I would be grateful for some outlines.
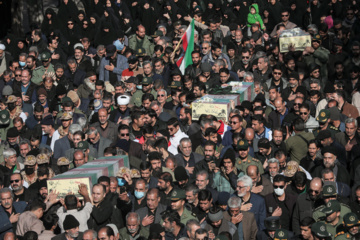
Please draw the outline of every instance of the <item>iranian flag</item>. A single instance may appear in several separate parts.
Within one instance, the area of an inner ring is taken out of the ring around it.
[[[182,73],[183,75],[185,72],[186,67],[192,64],[192,59],[191,54],[194,49],[194,19],[193,19],[188,27],[186,31],[182,37],[181,42],[184,51],[184,55],[180,58],[178,59],[177,64],[177,65]]]

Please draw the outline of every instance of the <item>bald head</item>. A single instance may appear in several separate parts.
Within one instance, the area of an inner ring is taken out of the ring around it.
[[[284,114],[286,110],[286,108],[285,103],[281,97],[277,97],[274,102],[274,105],[276,109],[276,111],[282,114]]]
[[[317,177],[313,179],[312,180],[310,183],[309,195],[311,200],[315,201],[320,195],[322,191],[322,180],[319,178]]]
[[[257,176],[259,173],[258,167],[254,165],[251,165],[247,167],[247,171],[246,171],[248,176],[252,177],[253,176]]]
[[[83,151],[81,150],[76,150],[74,154],[74,163],[76,167],[78,167],[84,164],[85,164],[85,155]]]
[[[310,187],[314,186],[315,187],[322,187],[322,182],[321,178],[316,177],[315,179],[314,177],[310,183]]]
[[[250,139],[250,141],[254,139],[254,135],[255,133],[253,128],[246,128],[245,133],[245,139],[249,141]]]
[[[108,114],[107,110],[104,108],[102,108],[98,110],[98,114]]]
[[[16,237],[14,233],[12,232],[9,232],[5,233],[5,234],[3,239],[6,240],[16,240]]]

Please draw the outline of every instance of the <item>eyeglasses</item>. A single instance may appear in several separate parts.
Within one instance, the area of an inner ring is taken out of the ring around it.
[[[92,138],[89,137],[89,140],[95,140],[96,138],[96,136]]]
[[[274,75],[281,75],[283,73],[279,72],[273,72]]]
[[[14,75],[17,77],[21,77],[21,75]]]
[[[74,25],[74,23],[69,23],[66,25]]]
[[[88,23],[83,23],[83,25],[88,25]]]
[[[310,189],[309,192],[312,192],[310,193],[314,192],[315,194],[319,194],[321,192],[319,191],[318,191]]]
[[[173,128],[168,128],[168,131],[173,131],[175,129]]]
[[[236,124],[240,122],[237,122],[231,121],[228,123],[232,124]]]
[[[298,106],[302,104],[300,103],[294,103],[294,105]]]
[[[129,133],[125,133],[127,134],[120,134],[122,137],[127,136],[129,136]]]
[[[275,189],[279,188],[282,189],[286,186],[283,185],[281,186],[274,186],[274,190]]]
[[[160,95],[159,93],[158,97],[163,97],[166,96],[162,94]]]
[[[345,15],[351,16],[355,14],[352,13],[348,13]]]
[[[307,115],[309,113],[305,112],[301,112],[298,114],[303,115]]]
[[[282,15],[282,17],[288,17],[290,15]]]
[[[243,59],[249,59],[251,57],[249,56],[242,56]]]
[[[10,180],[10,183],[15,183],[13,182],[17,183],[21,181],[18,179],[14,180]]]

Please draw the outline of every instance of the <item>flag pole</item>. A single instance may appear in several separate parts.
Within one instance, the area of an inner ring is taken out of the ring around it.
[[[177,45],[172,54],[174,54],[178,49],[179,48],[182,41],[182,38],[181,38]]]

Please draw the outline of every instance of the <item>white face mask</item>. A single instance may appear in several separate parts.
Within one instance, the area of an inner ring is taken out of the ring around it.
[[[274,191],[277,196],[282,196],[284,193],[284,189],[278,188],[274,188]]]

